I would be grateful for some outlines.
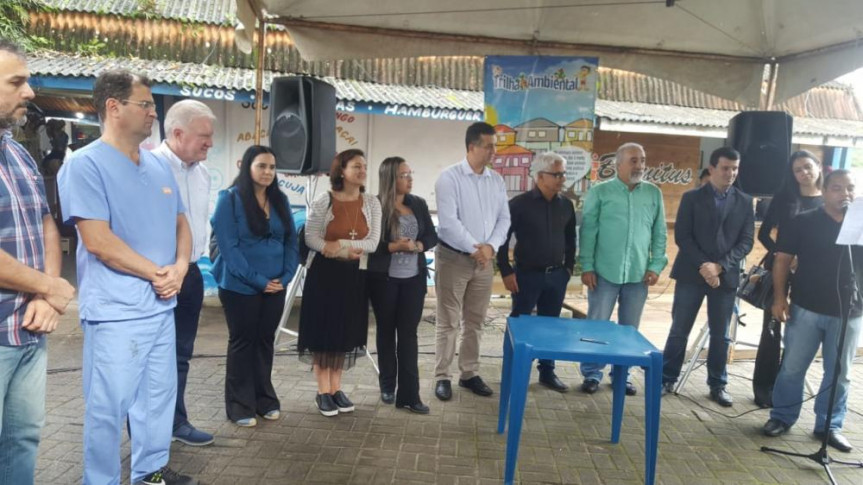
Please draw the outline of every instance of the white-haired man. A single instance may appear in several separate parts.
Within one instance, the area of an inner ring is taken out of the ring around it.
[[[589,189],[584,201],[580,257],[583,272],[582,281],[588,288],[588,320],[609,320],[618,301],[618,323],[638,327],[649,287],[657,283],[658,276],[667,264],[666,249],[667,234],[663,201],[661,191],[656,185],[643,180],[646,164],[644,147],[635,143],[624,143],[616,152],[616,177]],[[603,376],[604,363],[582,363],[581,372],[584,378],[582,392],[595,393]],[[636,388],[627,380],[626,395],[636,395]]]
[[[575,213],[572,202],[560,195],[566,176],[566,160],[556,153],[544,153],[533,162],[531,168],[535,183],[534,188],[509,200],[511,224],[505,241],[497,253],[497,260],[505,287],[512,293],[512,316],[530,315],[535,307],[539,316],[559,316],[565,295],[566,287],[574,268],[576,248],[576,222]],[[553,360],[539,359],[538,366],[540,383],[556,391],[564,392],[569,388],[554,374],[555,364]],[[514,233],[516,237],[514,252],[515,268],[511,265],[509,258],[509,240]]]
[[[189,422],[184,397],[190,362],[193,351],[203,299],[203,280],[197,261],[208,247],[207,228],[209,205],[210,177],[207,169],[202,162],[206,159],[208,151],[213,145],[213,123],[216,119],[211,109],[201,102],[189,99],[177,102],[171,106],[166,115],[164,125],[166,140],[151,152],[170,165],[177,182],[182,200],[187,210],[186,214],[192,233],[192,250],[189,260],[189,269],[184,279],[174,310],[176,337],[177,383],[177,396],[174,415],[172,440],[195,446],[205,446],[214,442],[213,435],[197,429]]]

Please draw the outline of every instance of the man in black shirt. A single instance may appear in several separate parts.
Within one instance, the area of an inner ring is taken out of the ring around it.
[[[512,294],[512,316],[530,315],[535,307],[538,315],[556,317],[560,315],[567,284],[573,271],[576,248],[576,227],[575,212],[571,201],[559,195],[564,183],[566,170],[564,158],[554,153],[544,153],[534,160],[531,167],[536,185],[534,189],[512,198],[509,203],[511,223],[507,238],[497,253],[497,259],[504,285]],[[538,365],[540,383],[556,391],[564,392],[568,389],[554,373],[555,361],[540,359]],[[509,259],[509,240],[514,233],[517,239],[514,251],[515,269],[511,266]]]
[[[773,391],[773,408],[762,432],[768,436],[778,436],[787,432],[798,419],[802,404],[804,380],[808,369],[820,345],[822,350],[824,374],[815,402],[815,436],[821,438],[828,432],[828,444],[844,452],[850,451],[853,447],[840,432],[843,424],[850,381],[848,376],[863,323],[863,304],[861,299],[859,279],[863,274],[863,247],[855,246],[851,249],[856,282],[852,277],[847,247],[837,245],[836,241],[847,209],[854,197],[854,184],[850,173],[845,170],[836,170],[825,177],[822,208],[800,214],[781,232],[773,267],[774,291],[773,317],[781,322],[787,322],[784,339],[785,348],[781,366]],[[841,365],[831,423],[826,423],[830,391],[837,359]],[[792,260],[796,255],[798,264],[791,283],[791,304],[789,309],[786,286]],[[849,319],[844,348],[838,349],[842,318],[847,313]]]

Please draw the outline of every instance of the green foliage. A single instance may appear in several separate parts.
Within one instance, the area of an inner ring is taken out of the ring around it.
[[[49,41],[42,37],[30,35],[26,32],[26,27],[30,20],[29,11],[44,11],[49,9],[39,0],[2,0],[0,3],[0,37],[10,39],[16,41],[21,47],[27,51],[31,51],[48,46]]]
[[[101,40],[98,36],[91,38],[88,42],[75,45],[76,53],[85,56],[98,56],[108,54],[107,49],[107,44]]]
[[[149,19],[154,18],[158,18],[160,15],[160,6],[158,0],[137,0],[138,6],[137,10],[139,15]]]

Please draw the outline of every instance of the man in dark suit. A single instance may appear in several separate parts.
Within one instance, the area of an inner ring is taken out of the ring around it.
[[[663,375],[663,392],[670,392],[679,376],[683,362],[688,338],[705,296],[707,300],[710,341],[707,363],[710,398],[722,406],[729,407],[734,402],[725,389],[727,383],[726,364],[728,349],[727,331],[734,307],[736,292],[740,277],[740,262],[753,248],[754,220],[752,197],[733,187],[739,168],[740,154],[732,148],[722,146],[710,155],[710,182],[683,195],[676,219],[675,238],[679,250],[670,275],[676,282],[672,314],[673,323],[664,350]]]

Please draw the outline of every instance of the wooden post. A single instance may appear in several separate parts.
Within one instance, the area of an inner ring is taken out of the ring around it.
[[[258,50],[256,73],[255,110],[255,120],[254,143],[259,146],[261,141],[262,121],[263,99],[263,77],[265,49],[266,22],[262,19],[258,19],[259,25],[257,35],[258,39],[257,52]]]

